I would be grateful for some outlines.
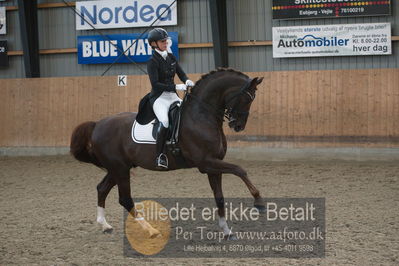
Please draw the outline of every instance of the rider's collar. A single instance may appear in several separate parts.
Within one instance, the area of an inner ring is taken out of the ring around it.
[[[166,59],[166,58],[168,54],[167,50],[163,51],[161,51],[157,49],[154,50],[159,53],[163,58],[165,61]]]

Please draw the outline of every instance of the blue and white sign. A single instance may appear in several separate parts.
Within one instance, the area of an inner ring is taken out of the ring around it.
[[[388,55],[392,53],[391,42],[391,27],[390,23],[370,23],[366,24],[347,24],[325,25],[303,26],[277,27],[273,27],[273,58],[298,57],[331,56],[379,55]]]
[[[76,2],[76,9],[78,14],[76,14],[76,30],[84,30],[101,29],[119,28],[140,27],[148,27],[159,17],[160,17],[153,26],[177,25],[177,1],[168,9],[168,8],[173,2],[173,0],[108,0],[106,1],[90,1]]]
[[[139,63],[148,61],[152,54],[152,49],[147,40],[147,33],[139,39],[140,34],[120,34],[116,35],[107,35],[108,39],[101,35],[93,36],[78,36],[77,40],[78,52],[78,64],[97,64],[112,63],[119,57],[117,63],[132,63],[127,57],[128,57],[135,62]],[[168,52],[173,54],[178,59],[178,32],[168,32],[170,38],[168,41]],[[122,51],[126,51],[124,56]]]

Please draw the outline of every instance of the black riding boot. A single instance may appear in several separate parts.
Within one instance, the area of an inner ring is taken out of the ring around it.
[[[167,128],[166,128],[160,123],[157,131],[156,146],[156,152],[157,156],[156,161],[156,167],[159,169],[168,169],[168,160],[167,155],[163,153],[164,151],[164,146],[166,141],[167,135]]]

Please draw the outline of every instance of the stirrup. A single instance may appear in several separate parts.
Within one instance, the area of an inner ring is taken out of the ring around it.
[[[162,153],[157,157],[156,161],[157,167],[166,168],[167,170],[168,166],[168,160],[167,156],[163,153]]]

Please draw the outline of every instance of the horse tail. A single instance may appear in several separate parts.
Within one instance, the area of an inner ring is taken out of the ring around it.
[[[74,130],[72,134],[70,146],[70,152],[77,160],[82,162],[91,163],[103,169],[103,167],[94,154],[92,150],[91,136],[96,125],[96,122],[92,121],[88,121],[81,124],[77,126]]]

